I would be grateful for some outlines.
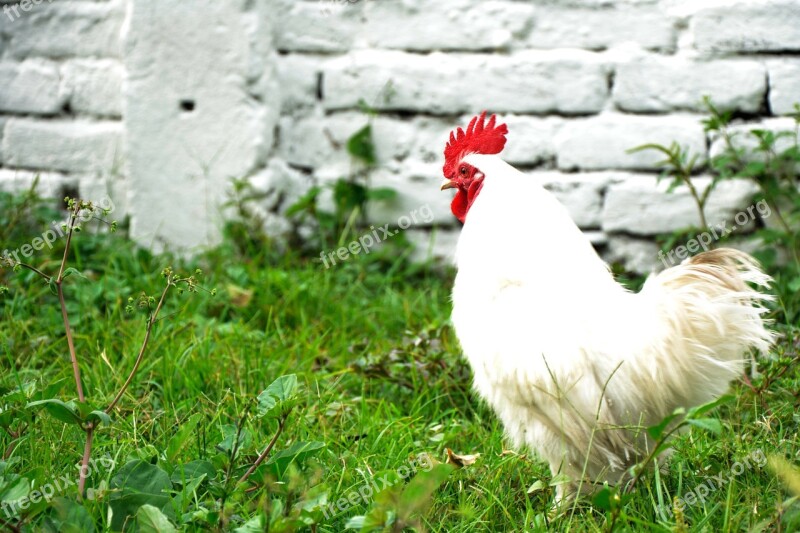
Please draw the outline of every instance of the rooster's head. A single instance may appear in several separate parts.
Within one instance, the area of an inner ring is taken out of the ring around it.
[[[451,205],[452,212],[460,221],[464,222],[467,212],[483,186],[484,175],[479,169],[463,161],[466,156],[472,154],[497,154],[501,152],[506,142],[505,136],[509,131],[505,124],[496,125],[496,116],[492,115],[486,123],[486,111],[473,118],[468,125],[466,132],[460,127],[451,133],[444,151],[445,162],[443,168],[443,174],[446,179],[441,188],[443,190],[453,188],[458,189]]]

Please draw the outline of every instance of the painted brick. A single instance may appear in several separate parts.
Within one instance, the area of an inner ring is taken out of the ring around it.
[[[527,39],[527,45],[536,48],[555,48],[570,47],[594,50],[600,50],[626,43],[633,43],[645,49],[670,51],[675,48],[676,34],[675,21],[657,6],[636,6],[622,5],[597,8],[584,8],[573,6],[555,7],[544,5],[536,10],[534,26]]]
[[[648,274],[657,270],[663,269],[658,255],[659,249],[655,243],[649,240],[622,235],[609,236],[603,255],[604,260],[610,263],[620,263],[626,271],[642,274]]]
[[[39,121],[28,119],[12,119],[7,122],[3,139],[3,151],[6,164],[24,168],[73,172],[111,172],[121,155],[122,141],[122,125],[117,122],[55,121]]]
[[[345,52],[352,46],[354,37],[360,26],[364,2],[344,5],[337,2],[316,1],[312,2],[289,0],[284,0],[277,3],[274,44],[278,50],[297,52]]]
[[[749,159],[755,159],[754,151],[757,147],[759,142],[757,138],[750,133],[753,129],[766,130],[784,134],[776,139],[775,148],[778,152],[788,149],[793,143],[791,137],[784,135],[796,131],[797,125],[793,118],[780,117],[745,123],[734,124],[729,127],[731,135],[731,142],[734,147],[745,150],[745,156]],[[711,156],[716,156],[724,151],[726,143],[721,137],[713,135],[709,152]]]
[[[767,87],[765,66],[757,61],[735,60],[696,61],[672,57],[649,57],[643,60],[624,63],[617,66],[613,91],[614,102],[620,109],[637,112],[664,112],[678,110],[706,111],[702,101],[704,96],[709,96],[718,108],[754,113],[761,109]]]
[[[655,177],[637,177],[610,186],[606,193],[602,217],[602,229],[607,232],[622,232],[638,235],[652,235],[669,233],[692,226],[700,227],[700,220],[697,208],[687,188],[682,186],[668,193],[669,180],[663,180],[658,184]],[[744,180],[719,182],[709,197],[705,211],[707,221],[711,226],[732,220],[739,211],[747,207],[757,189],[751,182]],[[710,177],[697,177],[692,180],[699,191],[704,191],[710,182]]]
[[[287,116],[281,119],[279,152],[284,159],[295,166],[306,168],[329,167],[335,166],[341,168],[341,172],[348,174],[351,160],[345,149],[348,139],[367,124],[371,124],[373,142],[378,163],[383,166],[396,161],[410,160],[421,164],[434,163],[441,164],[441,155],[452,127],[449,122],[431,117],[416,117],[410,121],[386,116],[378,116],[371,120],[361,112],[344,112],[325,116],[316,114],[296,119]]]
[[[76,182],[76,178],[57,172],[38,172],[24,170],[0,168],[0,191],[15,194],[20,194],[28,191],[38,176],[38,181],[36,191],[42,198],[54,198],[58,200],[63,200],[63,191],[65,186],[74,186]]]
[[[768,61],[769,83],[770,87],[769,98],[769,103],[771,112],[776,115],[782,115],[796,112],[795,104],[800,104],[800,59],[783,58],[782,60]]]
[[[375,2],[366,2],[364,8],[364,24],[356,38],[356,46],[420,51],[441,50],[456,50],[469,51],[507,49],[511,47],[516,37],[526,34],[533,22],[534,6],[519,2],[505,1],[494,1],[452,0],[445,2],[431,2],[427,0],[384,0]]]
[[[122,116],[122,84],[124,76],[124,68],[120,63],[114,60],[74,60],[66,63],[62,68],[64,91],[68,95],[72,111],[76,113],[83,113],[100,116],[117,117]]]
[[[54,58],[77,57],[119,57],[121,53],[121,31],[125,13],[125,2],[121,0],[105,2],[62,1],[33,5],[31,11],[14,20],[9,20],[7,16],[0,16],[0,33],[5,33],[8,39],[7,46],[12,57],[42,56]]]
[[[557,117],[535,117],[515,115],[507,115],[499,118],[506,123],[511,133],[508,137],[508,142],[502,154],[504,160],[514,165],[535,165],[555,159],[555,151],[554,138],[565,120]],[[462,124],[467,124],[471,117],[462,118]]]
[[[343,52],[355,48],[382,48],[420,51],[443,50],[459,50],[470,51],[509,48],[517,37],[524,35],[531,26],[534,8],[523,3],[510,1],[495,1],[477,2],[470,0],[450,0],[446,2],[431,2],[427,0],[382,0],[378,2],[283,2],[278,12],[276,43],[278,49],[297,52]]]
[[[719,3],[715,6],[700,10],[691,17],[690,28],[696,49],[707,52],[755,52],[796,51],[800,50],[800,5],[796,0],[768,0],[764,1],[740,0],[739,1]]]
[[[706,157],[706,139],[699,117],[678,115],[650,117],[608,113],[594,117],[568,121],[563,125],[555,139],[558,168],[566,170],[581,169],[657,169],[657,162],[663,159],[663,155],[654,151],[647,151],[628,153],[630,149],[644,144],[653,143],[668,145],[674,141],[689,149],[690,153],[698,155],[701,163]]]
[[[324,76],[324,106],[330,110],[356,107],[362,98],[377,109],[428,112],[437,114],[474,112],[489,107],[498,112],[541,113],[555,112],[569,114],[598,112],[604,105],[608,94],[606,66],[597,54],[575,50],[525,51],[509,55],[441,54],[422,55],[399,52],[369,50],[353,53],[328,63]]]
[[[37,60],[31,60],[20,63],[0,63],[0,111],[23,114],[54,114],[60,111],[65,100],[59,89],[59,75],[57,66],[53,62]]]
[[[277,75],[280,82],[281,108],[282,112],[288,114],[295,112],[300,109],[311,107],[317,102],[317,93],[325,60],[322,56],[295,54],[289,54],[276,57],[276,65]]]

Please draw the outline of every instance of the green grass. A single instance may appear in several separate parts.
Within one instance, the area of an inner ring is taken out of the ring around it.
[[[552,495],[548,468],[530,454],[508,453],[500,423],[470,390],[471,377],[448,323],[452,273],[359,257],[327,270],[318,263],[293,257],[278,259],[265,247],[241,255],[230,243],[189,262],[139,251],[122,237],[83,232],[77,236],[68,262],[88,278],[67,277],[65,292],[88,402],[98,410],[107,405],[126,378],[144,337],[146,314],[125,312],[129,298],[145,293],[158,296],[165,282],[159,273],[166,265],[185,272],[203,269],[202,286],[217,289],[217,294],[172,292],[158,320],[140,370],[112,415],[95,433],[92,457],[114,460],[112,469],[99,464],[87,482],[94,495],[78,506],[77,486],[68,483],[49,504],[35,504],[11,519],[0,511],[7,528],[35,531],[92,523],[100,532],[109,526],[109,502],[119,495],[115,478],[126,463],[138,458],[171,474],[181,465],[202,459],[214,469],[197,484],[174,482],[166,512],[181,530],[232,530],[263,515],[274,531],[342,531],[349,518],[367,513],[375,496],[326,518],[319,508],[304,513],[305,525],[276,517],[301,517],[300,508],[327,492],[327,502],[335,502],[424,453],[444,462],[447,447],[460,454],[481,454],[475,463],[456,470],[440,485],[420,489],[422,524],[430,531],[609,531],[654,531],[789,531],[800,527],[798,510],[768,466],[752,465],[699,503],[685,507],[682,518],[672,516],[670,501],[722,473],[727,478],[746,457],[779,455],[797,463],[800,375],[796,362],[798,338],[784,338],[775,349],[777,360],[760,362],[761,377],[734,386],[736,400],[711,414],[724,424],[719,436],[696,429],[675,439],[669,473],[647,473],[617,512],[583,502],[561,517],[547,518]],[[8,395],[2,408],[16,416],[0,434],[0,452],[6,456],[0,474],[0,502],[14,475],[21,475],[37,487],[62,479],[77,481],[85,434],[77,425],[60,422],[41,410],[24,409],[25,401],[44,397],[75,400],[76,393],[57,296],[33,273],[0,271],[0,284],[11,288],[0,300],[0,394],[26,387],[31,396],[10,412]],[[325,447],[289,468],[277,479],[260,471],[241,487],[234,484],[277,432],[277,419],[256,416],[256,397],[276,378],[295,373],[300,389],[272,455],[300,442],[322,441]],[[58,269],[63,241],[51,252],[39,252],[31,261],[48,273]],[[216,447],[237,426],[243,445],[234,462]],[[139,530],[151,530],[140,515]]]

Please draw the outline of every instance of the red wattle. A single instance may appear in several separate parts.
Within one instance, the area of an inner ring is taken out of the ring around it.
[[[472,181],[466,191],[462,188],[458,188],[457,192],[451,204],[451,210],[458,220],[464,223],[467,213],[478,196],[483,186],[483,178]]]

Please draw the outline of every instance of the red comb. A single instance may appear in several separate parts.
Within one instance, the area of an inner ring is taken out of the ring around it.
[[[479,116],[474,117],[470,122],[465,133],[461,127],[450,133],[450,139],[444,150],[445,162],[442,170],[446,178],[455,175],[455,167],[465,155],[470,153],[489,154],[496,154],[502,151],[506,142],[505,135],[509,132],[506,124],[495,125],[497,116],[492,115],[487,123],[485,122],[486,110]]]

